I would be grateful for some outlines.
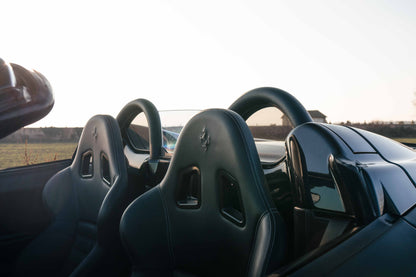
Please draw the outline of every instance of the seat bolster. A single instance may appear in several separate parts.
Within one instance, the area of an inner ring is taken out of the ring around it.
[[[110,255],[107,250],[102,248],[96,243],[94,247],[89,254],[75,270],[71,273],[70,277],[77,277],[100,276],[104,277],[121,276],[127,276],[128,266],[128,262],[124,255]]]
[[[172,255],[169,225],[168,220],[159,185],[158,185],[138,198],[127,208],[122,217],[120,225],[120,233],[122,242],[135,269],[137,272],[157,269],[161,272],[172,268]]]
[[[278,267],[282,262],[286,249],[286,233],[278,226],[284,224],[280,215],[274,208],[271,211],[267,211],[259,218],[256,230],[255,243],[252,248],[248,272],[248,276],[263,276],[267,274],[272,270]]]
[[[71,250],[74,240],[78,219],[78,215],[75,207],[76,201],[72,193],[69,198],[60,210],[58,214],[55,215],[55,220],[20,253],[20,255],[15,264],[15,272],[13,276],[57,276],[57,272],[60,272]]]
[[[62,209],[70,198],[74,193],[74,189],[72,183],[71,169],[69,167],[62,170],[53,176],[46,184],[43,190],[42,195],[43,200],[44,204],[53,215],[57,215]]]

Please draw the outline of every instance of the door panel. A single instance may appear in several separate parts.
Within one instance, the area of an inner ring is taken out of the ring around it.
[[[71,164],[71,160],[64,160],[55,162],[39,164],[30,166],[7,169],[0,172],[0,276],[5,275],[11,264],[22,249],[42,230],[46,227],[50,220],[50,215],[43,205],[42,196],[42,190],[47,181],[56,173]]]

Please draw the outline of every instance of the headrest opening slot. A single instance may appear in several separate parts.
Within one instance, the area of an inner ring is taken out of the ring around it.
[[[91,178],[93,175],[93,152],[90,150],[89,150],[82,154],[81,160],[81,164],[80,173],[82,178]]]
[[[109,163],[107,156],[103,153],[101,155],[101,175],[102,179],[107,185],[111,186],[111,179]]]
[[[219,175],[219,182],[220,190],[219,188],[220,198],[220,214],[228,220],[239,226],[245,226],[245,217],[243,204],[239,187],[238,181],[229,174],[223,171]]]
[[[201,204],[201,180],[200,171],[197,167],[193,166],[185,169],[180,172],[179,177],[179,182],[177,187],[175,196],[176,198],[176,203],[179,208],[188,209],[198,209]]]

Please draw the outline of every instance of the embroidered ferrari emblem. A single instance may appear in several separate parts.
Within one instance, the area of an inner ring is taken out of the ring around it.
[[[98,136],[96,125],[93,130],[92,134],[95,140],[97,140]]]
[[[210,137],[207,131],[206,127],[204,127],[200,136],[200,140],[202,148],[205,152],[206,150],[207,152],[208,146],[210,143]]]

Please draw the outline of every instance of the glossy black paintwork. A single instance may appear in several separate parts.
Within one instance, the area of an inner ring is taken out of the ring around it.
[[[406,146],[383,136],[359,129],[354,128],[352,129],[363,137],[376,149],[380,156],[382,158],[387,162],[394,164],[403,169],[405,173],[409,176],[410,181],[416,186],[416,153],[413,149]],[[406,193],[411,193],[409,189]]]
[[[298,197],[298,201],[294,201],[298,207],[310,209],[319,208],[319,205],[315,205],[311,197],[313,190],[321,190],[326,188],[328,194],[331,193],[329,197],[337,197],[337,190],[341,198],[343,209],[334,209],[334,211],[339,211],[357,217],[358,223],[363,224],[370,222],[376,218],[379,214],[374,207],[372,199],[372,189],[367,186],[359,164],[363,157],[357,156],[345,142],[340,136],[323,124],[317,123],[308,123],[295,128],[289,135],[286,141],[286,146],[288,150],[287,161],[291,179]]]
[[[323,179],[331,180],[338,185],[345,209],[345,213],[351,215],[355,227],[327,245],[316,249],[299,258],[280,273],[298,276],[349,276],[353,275],[364,276],[377,271],[377,275],[387,273],[393,276],[414,276],[415,270],[411,259],[403,259],[398,257],[415,257],[416,248],[412,246],[416,240],[416,191],[414,180],[416,164],[414,151],[409,148],[387,138],[361,130],[342,126],[317,123],[307,123],[295,128],[286,139],[288,172],[297,198],[294,202],[298,211],[295,216],[295,231],[304,225],[296,223],[309,218],[316,220],[317,216],[306,216],[316,214],[321,210],[314,203],[309,194],[317,184],[312,177],[319,176]],[[332,187],[331,183],[321,182],[317,185]]]
[[[328,124],[321,124],[323,125],[335,133],[350,149],[354,154],[365,153],[376,153],[376,150],[361,136],[352,130],[343,126]]]
[[[391,217],[390,215],[385,214],[364,227],[342,243],[304,266],[300,269],[293,272],[289,272],[288,276],[397,276],[416,276],[416,268],[414,265],[414,259],[416,252],[416,229],[404,219]]]
[[[308,191],[311,185],[309,181],[311,175],[319,174],[328,178],[337,179],[340,184],[341,193],[346,202],[346,209],[353,208],[356,214],[362,218],[363,222],[368,222],[388,211],[394,214],[402,215],[416,204],[416,190],[412,177],[415,172],[413,170],[416,166],[416,152],[392,140],[361,130],[340,126],[316,123],[308,123],[294,129],[289,136],[286,143],[288,151],[288,163],[293,181],[298,191],[305,191],[303,197],[307,200]],[[297,142],[299,150],[294,151],[293,141]],[[312,205],[310,201],[301,201],[304,206]],[[302,153],[302,164],[299,163],[298,153]]]

